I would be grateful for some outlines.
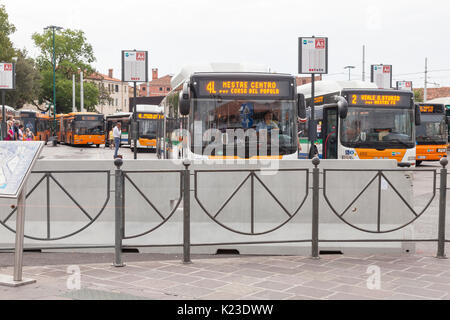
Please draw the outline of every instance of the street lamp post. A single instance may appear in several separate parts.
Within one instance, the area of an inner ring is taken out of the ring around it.
[[[349,79],[348,79],[350,82],[351,78],[351,73],[350,75],[351,69],[353,69],[356,67],[354,66],[345,66],[344,69],[348,69],[349,71]]]
[[[55,134],[56,126],[56,81],[55,68],[56,64],[55,49],[55,31],[57,30],[61,30],[64,28],[52,25],[44,28],[44,30],[48,30],[51,29],[53,34],[53,59],[52,57],[53,63],[53,107],[54,127],[54,132]]]

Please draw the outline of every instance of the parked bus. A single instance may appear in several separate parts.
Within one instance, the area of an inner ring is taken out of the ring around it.
[[[416,139],[417,143],[416,150],[416,165],[419,165],[423,161],[438,161],[443,157],[447,157],[447,150],[448,132],[446,112],[445,108],[443,104],[439,104],[423,103],[424,104],[419,104],[421,113],[421,124],[416,127]]]
[[[162,126],[162,122],[164,117],[163,112],[163,108],[157,105],[136,105],[136,117],[138,125],[138,129],[137,146],[138,149],[152,149],[156,150],[157,142],[157,138],[158,128]],[[134,150],[134,141],[132,135],[128,135],[129,139],[129,144],[133,152]],[[129,118],[131,123],[133,115],[131,114]]]
[[[121,145],[130,145],[129,138],[130,121],[132,113],[128,112],[121,112],[111,115],[105,116],[105,145],[109,147],[109,133],[117,123],[121,123]]]
[[[39,141],[44,141],[47,143],[51,134],[50,130],[49,121],[49,116],[46,114],[38,112],[31,110],[19,110],[17,119],[20,120],[23,125],[25,131],[28,127],[33,133],[34,135],[34,140]]]
[[[63,116],[63,127],[62,142],[71,145],[94,145],[98,148],[100,145],[105,143],[104,120],[104,115],[91,112],[76,112],[74,113],[70,113]]]
[[[447,144],[450,140],[450,97],[441,97],[443,98],[438,98],[431,100],[427,101],[427,103],[438,104],[443,104],[445,108],[446,112],[447,121],[448,133],[448,137]]]
[[[396,159],[401,166],[415,165],[416,156],[415,133],[415,124],[420,122],[420,112],[414,103],[412,92],[404,91],[376,89],[373,84],[359,81],[320,81],[316,83],[317,96],[315,99],[316,107],[322,114],[321,122],[318,122],[322,140],[314,142],[322,148],[317,148],[319,154],[325,159]],[[311,85],[305,85],[297,88],[299,92],[304,94],[306,99],[306,105],[309,105],[311,98]],[[310,152],[311,144],[306,132],[306,144],[302,142],[303,155],[316,153]],[[336,100],[348,105],[348,109],[339,106]],[[342,97],[346,102],[342,102]]]
[[[293,75],[270,73],[267,67],[234,64],[209,64],[203,70],[186,67],[172,81],[173,89],[161,103],[164,108],[164,134],[160,144],[160,157],[169,158],[214,159],[256,159],[260,158],[271,159],[297,159],[298,150],[297,133],[297,106],[296,79]]]

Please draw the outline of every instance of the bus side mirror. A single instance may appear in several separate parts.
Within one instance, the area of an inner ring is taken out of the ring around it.
[[[417,104],[415,104],[415,125],[417,126],[421,124],[421,117],[420,106]]]
[[[335,96],[335,99],[337,102],[339,116],[341,119],[345,119],[347,117],[348,109],[348,103],[346,99],[340,96]]]
[[[184,116],[185,116],[189,115],[190,109],[190,99],[189,88],[189,84],[190,83],[186,82],[183,84],[183,88],[181,92],[180,91],[179,102],[179,106],[180,114]]]
[[[305,98],[303,94],[297,94],[297,99],[298,117],[299,117],[301,121],[306,121],[307,117],[306,111],[306,107]]]

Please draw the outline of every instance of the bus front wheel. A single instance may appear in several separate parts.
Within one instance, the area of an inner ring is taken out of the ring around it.
[[[97,143],[96,148],[99,148],[101,146],[98,144]]]

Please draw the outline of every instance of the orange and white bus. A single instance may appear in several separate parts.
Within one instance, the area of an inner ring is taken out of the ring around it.
[[[75,145],[96,145],[98,149],[100,145],[105,143],[104,122],[104,115],[91,112],[76,112],[74,113],[70,113],[63,116],[63,129],[60,134],[61,142],[74,146]]]
[[[164,117],[163,112],[163,108],[157,105],[136,105],[136,116],[138,127],[137,148],[150,149],[156,149],[157,143],[157,138],[158,128],[162,126],[162,122]],[[128,136],[129,142],[130,147],[131,145],[131,151],[134,151],[134,143],[133,134],[129,134]],[[129,119],[131,124],[133,115],[131,114]]]
[[[424,161],[438,161],[442,158],[447,156],[447,120],[445,106],[442,104],[421,103],[419,105],[421,113],[421,124],[416,127],[416,139],[417,143],[416,150],[416,165],[420,164]]]
[[[415,124],[420,124],[420,109],[415,105],[412,92],[406,91],[388,90],[373,88],[374,84],[360,81],[318,81],[316,85],[316,119],[320,121],[321,141],[315,141],[319,155],[325,159],[395,159],[402,166],[414,166],[416,162]],[[304,94],[306,99],[306,106],[311,102],[310,85],[298,86],[298,92]],[[345,112],[341,112],[336,100],[343,98],[347,101],[348,107]],[[303,152],[307,154],[310,143],[302,146]],[[317,113],[321,113],[319,119],[317,119]]]
[[[49,117],[47,114],[41,113],[31,110],[19,110],[18,113],[18,120],[20,120],[23,125],[25,129],[28,128],[33,132],[34,136],[34,140],[39,141],[44,141],[47,143],[51,134],[50,129],[49,121]]]

